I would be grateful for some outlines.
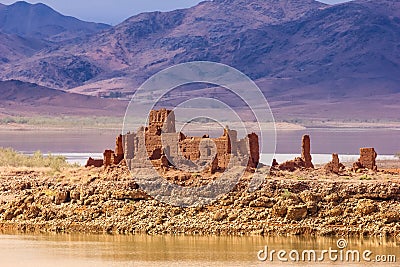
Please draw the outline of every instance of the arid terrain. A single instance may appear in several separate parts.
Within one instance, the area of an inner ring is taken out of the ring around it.
[[[265,168],[265,180],[260,188],[249,193],[246,178],[242,179],[233,191],[216,200],[212,205],[186,208],[172,206],[155,200],[140,189],[125,165],[103,168],[65,168],[59,171],[47,168],[0,167],[0,227],[2,231],[35,232],[97,233],[132,234],[138,233],[157,234],[241,235],[313,235],[336,236],[385,236],[400,237],[400,161],[378,162],[379,172],[368,171],[356,173],[346,170],[339,175],[327,173],[324,169],[308,170],[299,170],[294,172],[280,171],[270,172]],[[196,175],[191,179],[200,179]]]

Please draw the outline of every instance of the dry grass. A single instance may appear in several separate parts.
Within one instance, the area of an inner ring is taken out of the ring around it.
[[[77,165],[71,164],[67,162],[65,157],[61,156],[57,156],[51,155],[45,156],[39,151],[35,152],[32,156],[25,155],[14,150],[10,148],[0,148],[0,166],[5,167],[20,167],[39,168],[41,167],[50,168],[55,171],[59,171],[63,168],[77,167]]]

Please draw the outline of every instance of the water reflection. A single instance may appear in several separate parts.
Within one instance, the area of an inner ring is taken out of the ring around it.
[[[80,266],[268,266],[285,266],[289,265],[302,266],[332,266],[342,266],[344,262],[304,263],[295,263],[289,262],[285,264],[275,258],[274,262],[260,262],[257,258],[257,252],[266,245],[271,249],[289,251],[295,249],[299,251],[313,249],[318,251],[331,248],[337,250],[337,238],[274,237],[219,237],[213,236],[209,237],[195,236],[149,236],[145,235],[131,236],[83,235],[0,235],[0,251],[2,262],[1,266],[69,266],[73,265]],[[349,239],[347,249],[370,250],[375,254],[388,255],[396,255],[399,262],[400,258],[400,240],[382,239]],[[399,266],[399,263],[368,263],[362,262],[351,264],[351,266],[377,265],[388,266]]]

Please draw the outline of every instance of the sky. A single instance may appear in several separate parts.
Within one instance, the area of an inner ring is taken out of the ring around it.
[[[88,21],[99,22],[115,25],[134,15],[144,12],[153,11],[167,11],[182,8],[192,7],[203,0],[113,0],[43,0],[37,1],[25,0],[26,2],[33,3],[43,3],[51,7],[57,11],[65,15],[73,16],[82,20]],[[345,2],[349,0],[319,0],[322,2],[330,4]],[[14,0],[0,0],[0,3],[8,5],[17,2]]]

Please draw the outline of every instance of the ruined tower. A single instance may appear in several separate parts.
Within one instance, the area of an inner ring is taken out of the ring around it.
[[[121,135],[117,136],[116,141],[115,151],[114,160],[114,164],[118,164],[120,162],[124,159],[124,152],[123,137],[124,136]]]
[[[161,135],[161,133],[174,133],[176,132],[175,127],[175,116],[174,111],[170,110],[162,109],[160,110],[151,110],[150,114],[149,115],[149,120],[148,131],[153,134]]]
[[[164,151],[163,151],[161,135],[169,133],[176,133],[175,126],[175,116],[172,110],[161,109],[159,110],[152,110],[149,115],[149,121],[148,126],[145,130],[145,143],[148,157],[152,160],[160,159]]]
[[[302,159],[305,163],[305,168],[314,168],[314,166],[312,162],[311,152],[310,137],[309,135],[304,135],[302,138],[302,148],[301,157]]]

